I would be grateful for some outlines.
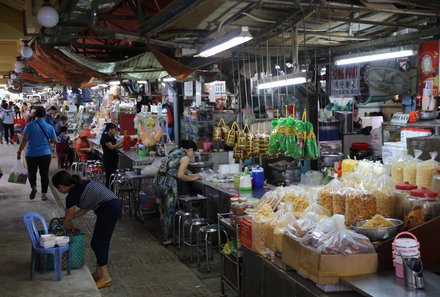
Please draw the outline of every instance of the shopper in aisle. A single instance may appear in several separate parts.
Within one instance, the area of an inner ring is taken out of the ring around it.
[[[56,130],[55,119],[55,117],[57,113],[57,108],[55,106],[51,106],[48,110],[45,118],[46,122],[50,125]]]
[[[17,159],[20,160],[22,151],[26,146],[26,160],[28,171],[29,181],[32,189],[29,197],[32,201],[35,197],[37,192],[37,186],[36,182],[37,178],[37,170],[39,170],[41,179],[41,186],[42,200],[47,200],[47,193],[49,182],[49,168],[51,160],[51,154],[50,143],[57,143],[57,141],[54,128],[45,122],[46,110],[40,106],[35,109],[35,120],[27,124],[23,132],[23,138],[20,144],[17,154]]]
[[[2,104],[2,109],[0,113],[0,120],[2,124],[4,133],[4,137],[7,145],[9,143],[13,145],[14,127],[14,111],[10,105],[5,100]]]
[[[58,136],[61,132],[60,129],[65,126],[67,126],[67,120],[68,120],[67,116],[63,115],[60,115],[60,117],[58,121],[57,121],[55,125],[56,129],[56,133]]]
[[[202,177],[199,175],[187,175],[187,169],[190,159],[197,150],[197,146],[195,142],[188,140],[182,140],[179,148],[173,150],[163,159],[157,176],[155,181],[156,189],[161,217],[162,234],[163,244],[167,245],[172,243],[172,220],[175,215],[178,192],[177,186],[178,184],[178,179],[182,181],[194,181]]]
[[[118,155],[118,151],[122,146],[122,141],[117,141],[116,137],[118,133],[119,129],[115,124],[111,123],[107,123],[103,133],[101,137],[100,143],[102,147],[103,151],[103,162],[105,170],[106,180],[106,185],[109,189],[110,183],[110,175],[116,172],[118,165],[119,158]]]
[[[100,183],[88,180],[81,180],[80,176],[76,175],[72,175],[63,170],[56,173],[52,178],[53,185],[60,193],[67,194],[66,199],[66,208],[63,223],[66,229],[72,228],[72,221],[87,213],[89,210],[93,210],[97,217],[91,241],[91,247],[96,255],[97,263],[96,271],[92,274],[98,289],[111,286],[112,282],[109,272],[108,264],[109,246],[115,226],[121,214],[121,204],[119,199],[113,192],[106,188]]]

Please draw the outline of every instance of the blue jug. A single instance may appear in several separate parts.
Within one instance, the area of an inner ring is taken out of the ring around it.
[[[265,179],[264,174],[264,169],[260,167],[255,167],[257,168],[252,169],[252,173],[253,183],[254,188],[263,188],[264,186]]]

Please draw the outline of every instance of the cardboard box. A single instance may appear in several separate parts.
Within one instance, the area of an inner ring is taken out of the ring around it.
[[[300,245],[299,272],[300,274],[318,284],[324,285],[329,284],[336,284],[340,282],[340,278],[346,276],[353,276],[374,273],[377,271],[378,261],[378,257],[376,253],[370,254],[340,255],[333,255],[319,254],[316,250]]]
[[[298,271],[300,267],[299,265],[300,261],[301,245],[299,241],[292,237],[287,233],[284,233],[283,241],[283,245],[282,260],[286,265],[295,270]]]

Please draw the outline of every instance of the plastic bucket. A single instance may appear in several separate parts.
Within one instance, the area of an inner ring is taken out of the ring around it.
[[[406,258],[419,257],[420,255],[419,247],[420,245],[416,237],[412,233],[408,232],[400,232],[395,238],[392,245],[393,247],[393,264],[395,268],[395,273],[396,277],[404,279],[404,273],[403,260],[397,251],[399,251],[402,256]],[[403,235],[407,235],[412,238],[398,238]]]

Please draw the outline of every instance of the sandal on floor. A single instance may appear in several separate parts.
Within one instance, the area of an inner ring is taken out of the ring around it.
[[[112,285],[112,281],[108,281],[106,282],[96,282],[96,285],[98,289],[106,288],[107,287],[111,287]]]

